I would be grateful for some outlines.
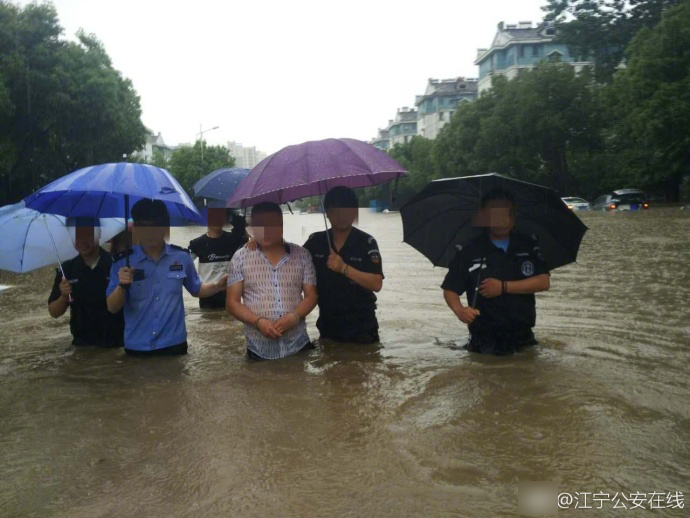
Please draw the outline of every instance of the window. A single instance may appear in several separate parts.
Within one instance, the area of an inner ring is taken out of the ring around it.
[[[524,57],[524,53],[525,47],[524,45],[520,45],[518,48],[518,57],[522,58]]]
[[[562,53],[557,50],[551,52],[548,57],[550,62],[558,62],[562,61],[562,57],[563,57]]]
[[[542,54],[542,46],[540,45],[532,45],[532,53],[533,57],[540,57]]]

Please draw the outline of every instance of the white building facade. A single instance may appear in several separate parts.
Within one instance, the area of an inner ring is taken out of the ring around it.
[[[235,158],[235,167],[250,169],[254,167],[262,160],[266,158],[267,154],[256,149],[256,147],[248,147],[234,141],[232,142],[228,142],[227,147],[231,156]]]
[[[498,75],[503,75],[509,79],[516,77],[520,72],[536,67],[541,61],[559,61],[571,64],[578,72],[582,67],[591,65],[592,63],[572,54],[568,46],[556,41],[557,32],[552,22],[544,22],[535,26],[529,21],[524,21],[517,24],[506,24],[502,21],[498,25],[498,29],[490,48],[481,48],[477,50],[477,58],[475,63],[479,68],[478,92],[480,96],[484,90],[491,88],[492,78]]]
[[[470,102],[478,96],[478,79],[456,78],[439,80],[430,78],[424,95],[417,96],[415,104],[418,115],[417,126],[417,135],[430,139],[435,139],[443,126],[447,124],[460,103]]]

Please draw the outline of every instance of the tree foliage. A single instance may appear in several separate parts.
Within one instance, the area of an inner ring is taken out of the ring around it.
[[[123,155],[131,153],[143,145],[146,131],[142,123],[139,98],[131,82],[116,70],[102,45],[94,35],[78,32],[76,41],[64,40],[55,9],[51,4],[29,4],[24,7],[0,1],[0,145],[0,204],[15,201],[48,182],[78,168],[93,164],[122,160]]]
[[[549,184],[564,193],[580,187],[573,157],[578,154],[602,148],[601,124],[597,91],[592,86],[591,76],[586,70],[577,75],[570,65],[558,63],[543,63],[531,71],[527,71],[509,82],[503,77],[494,78],[492,89],[475,102],[460,107],[451,121],[439,135],[435,150],[436,161],[442,174],[452,176],[496,172],[524,180]]]
[[[678,201],[680,184],[684,175],[690,173],[690,2],[685,2],[664,13],[661,22],[653,29],[642,29],[633,40],[627,51],[628,66],[616,74],[611,90],[611,114],[616,123],[616,132],[612,134],[611,144],[621,152],[626,170],[629,176],[653,189],[665,189],[669,201]]]
[[[594,60],[596,64],[596,78],[601,81],[611,81],[616,70],[623,60],[627,46],[642,28],[652,28],[660,21],[663,12],[687,0],[548,0],[548,4],[543,9],[547,13],[545,18],[556,22],[561,41],[569,45],[581,58]]]
[[[181,147],[175,150],[172,155],[168,165],[169,170],[187,192],[192,195],[192,187],[195,182],[204,176],[217,169],[234,166],[235,162],[234,158],[229,154],[229,150],[223,146],[208,146],[204,140],[196,142],[193,146]]]

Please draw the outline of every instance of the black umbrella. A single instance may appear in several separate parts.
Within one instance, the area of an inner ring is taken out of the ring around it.
[[[404,241],[425,255],[435,266],[448,267],[456,253],[456,246],[461,245],[480,235],[484,230],[473,225],[473,219],[479,210],[482,197],[496,188],[512,194],[516,206],[515,230],[527,236],[536,236],[548,268],[552,270],[575,261],[580,244],[587,228],[582,222],[563,202],[555,190],[542,186],[508,178],[495,173],[483,175],[436,180],[429,183],[400,209],[403,222]]]

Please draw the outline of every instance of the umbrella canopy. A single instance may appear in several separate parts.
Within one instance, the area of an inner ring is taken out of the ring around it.
[[[200,179],[192,187],[195,198],[203,198],[211,200],[222,201],[224,206],[227,201],[232,195],[239,184],[249,173],[249,169],[241,168],[222,168],[216,170]]]
[[[373,186],[406,175],[407,171],[394,159],[384,152],[367,143],[353,139],[342,138],[311,141],[296,145],[288,146],[261,161],[239,185],[228,201],[228,207],[248,207],[264,201],[284,203],[308,196],[323,195],[334,186],[343,186],[354,188]]]
[[[142,198],[162,200],[168,209],[171,225],[182,225],[188,221],[200,223],[200,216],[192,201],[174,177],[164,169],[145,164],[123,162],[95,165],[78,170],[52,182],[25,198],[26,206],[40,212],[75,217],[97,217],[102,218],[125,217],[125,201],[131,206]]]
[[[52,214],[45,214],[25,207],[24,202],[0,208],[0,265],[0,269],[20,273],[24,273],[38,268],[67,260],[77,256],[65,217]],[[100,222],[100,244],[104,243],[125,229],[124,218],[102,218]]]
[[[493,173],[484,175],[437,180],[430,183],[401,208],[404,240],[427,257],[436,266],[448,267],[456,253],[455,245],[461,245],[480,235],[483,229],[473,226],[472,221],[479,210],[482,197],[492,189],[501,189],[508,192],[513,196],[516,208],[515,229],[527,236],[536,236],[549,269],[554,269],[575,261],[581,241],[587,229],[580,219],[564,204],[555,190],[546,187],[512,179]]]

